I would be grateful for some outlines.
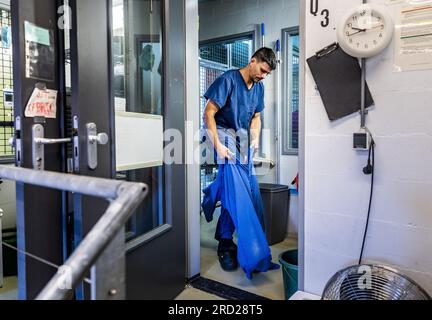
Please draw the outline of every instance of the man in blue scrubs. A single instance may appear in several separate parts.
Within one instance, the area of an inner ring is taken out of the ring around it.
[[[271,255],[268,259],[269,253],[268,244],[260,233],[264,234],[262,201],[256,177],[253,170],[253,154],[258,149],[261,129],[261,113],[264,109],[264,86],[262,82],[277,66],[276,54],[270,48],[261,48],[255,53],[247,66],[239,70],[231,70],[225,73],[214,82],[205,94],[207,101],[204,117],[206,133],[216,151],[220,166],[217,180],[206,190],[203,205],[207,220],[211,221],[216,200],[221,201],[222,205],[221,215],[218,222],[215,238],[219,241],[218,250],[218,255],[221,266],[225,271],[232,271],[238,269],[237,252],[237,247],[233,240],[233,233],[237,228],[239,247],[239,263],[241,257],[248,262],[252,261],[251,255],[260,256],[252,266],[242,266],[249,278],[254,271],[266,271],[275,267],[271,262]],[[258,224],[254,231],[248,231],[253,224]],[[268,247],[263,249],[249,248],[255,246]],[[245,238],[256,239],[256,243]],[[242,233],[242,243],[240,248],[240,237]]]

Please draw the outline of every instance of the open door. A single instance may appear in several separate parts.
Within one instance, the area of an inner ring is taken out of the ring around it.
[[[75,172],[87,176],[107,177],[145,183],[149,186],[149,195],[127,224],[124,234],[117,241],[127,241],[126,268],[126,299],[172,299],[185,288],[185,164],[164,165],[164,129],[174,129],[184,137],[185,89],[185,69],[184,2],[176,0],[92,0],[70,0],[73,18],[71,31],[72,116],[77,126],[76,131],[79,137],[74,143]],[[91,228],[105,209],[106,203],[83,197],[74,196],[75,244]],[[92,281],[104,280],[96,285],[97,298],[109,298],[107,285],[108,278],[102,275],[113,271],[107,270],[108,258],[97,265],[92,276]],[[96,135],[106,133],[109,138],[108,144],[97,146],[97,155],[87,145],[89,129]],[[113,266],[119,270],[123,266]]]
[[[13,6],[16,19],[14,51],[19,58],[15,60],[15,70],[20,76],[15,78],[17,116],[21,116],[20,128],[16,135],[23,141],[20,156],[21,165],[32,168],[31,155],[33,151],[31,131],[36,121],[41,121],[47,138],[67,138],[67,145],[53,145],[45,148],[45,165],[42,169],[82,175],[147,183],[149,187],[149,195],[92,270],[89,276],[91,283],[83,283],[76,291],[76,299],[172,299],[184,289],[186,272],[185,231],[185,163],[183,155],[179,164],[165,165],[164,142],[164,131],[171,128],[184,137],[185,101],[185,68],[184,1],[172,0],[72,0],[67,1],[43,0],[15,0]],[[20,248],[29,251],[28,243],[45,253],[48,260],[59,266],[85,236],[107,208],[105,201],[75,194],[71,195],[19,185],[19,218],[26,221],[19,223]],[[49,31],[55,64],[51,65],[54,75],[52,81],[45,80],[46,88],[58,91],[58,109],[56,119],[26,118],[24,109],[34,85],[41,81],[29,79],[26,74],[24,24],[27,19],[41,32]],[[55,272],[54,268],[41,271],[27,261],[21,264],[20,284],[28,284],[25,288],[20,286],[20,298],[33,298]],[[112,257],[121,253],[126,243],[126,265],[118,265]],[[60,28],[63,14],[71,12],[71,28]],[[126,282],[126,293],[112,290],[118,282]],[[182,138],[180,144],[184,150],[184,143]],[[33,228],[24,228],[31,223]]]

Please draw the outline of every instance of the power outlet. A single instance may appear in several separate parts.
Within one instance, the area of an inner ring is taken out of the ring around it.
[[[362,132],[354,133],[353,138],[353,148],[356,150],[361,151],[365,151],[369,150],[370,146],[370,138],[369,134],[365,131],[360,131]]]

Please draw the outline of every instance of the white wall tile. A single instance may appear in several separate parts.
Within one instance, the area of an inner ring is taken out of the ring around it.
[[[432,217],[431,213],[432,203],[432,184],[417,183],[396,181],[393,182],[389,181],[388,182],[379,184],[375,186],[373,206],[372,210],[374,218],[386,222],[391,222],[406,226],[425,228],[432,228]]]
[[[356,264],[358,259],[359,258],[335,254],[334,252],[325,252],[317,250],[308,246],[305,253],[305,287],[307,292],[321,296],[326,285],[333,275],[335,275],[340,270]]]
[[[305,221],[306,231],[306,236],[305,240],[308,246],[320,251],[327,252],[333,252],[336,254],[348,256],[354,256],[359,258],[361,249],[361,244],[364,232],[365,220],[347,215],[337,214],[331,214],[315,212],[310,210],[306,210],[306,217]]]
[[[366,242],[364,254],[365,259],[379,260],[402,268],[415,270],[421,272],[431,272],[432,268],[432,257],[430,253],[430,245],[432,242],[432,229],[407,226],[403,226],[399,224],[373,220],[370,226]]]

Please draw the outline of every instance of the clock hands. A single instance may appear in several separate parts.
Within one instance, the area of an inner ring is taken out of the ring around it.
[[[351,34],[347,34],[348,38],[349,37],[362,32],[366,32],[366,29],[359,29],[359,31],[357,31]],[[352,29],[357,29],[355,28],[354,28]]]
[[[359,33],[368,31],[369,30],[375,29],[380,27],[384,27],[384,25],[377,25],[379,26],[375,26],[367,29],[365,28],[363,29],[355,27],[351,27],[351,29],[355,30],[359,30],[358,31],[351,34],[346,35],[349,36],[349,37]]]

